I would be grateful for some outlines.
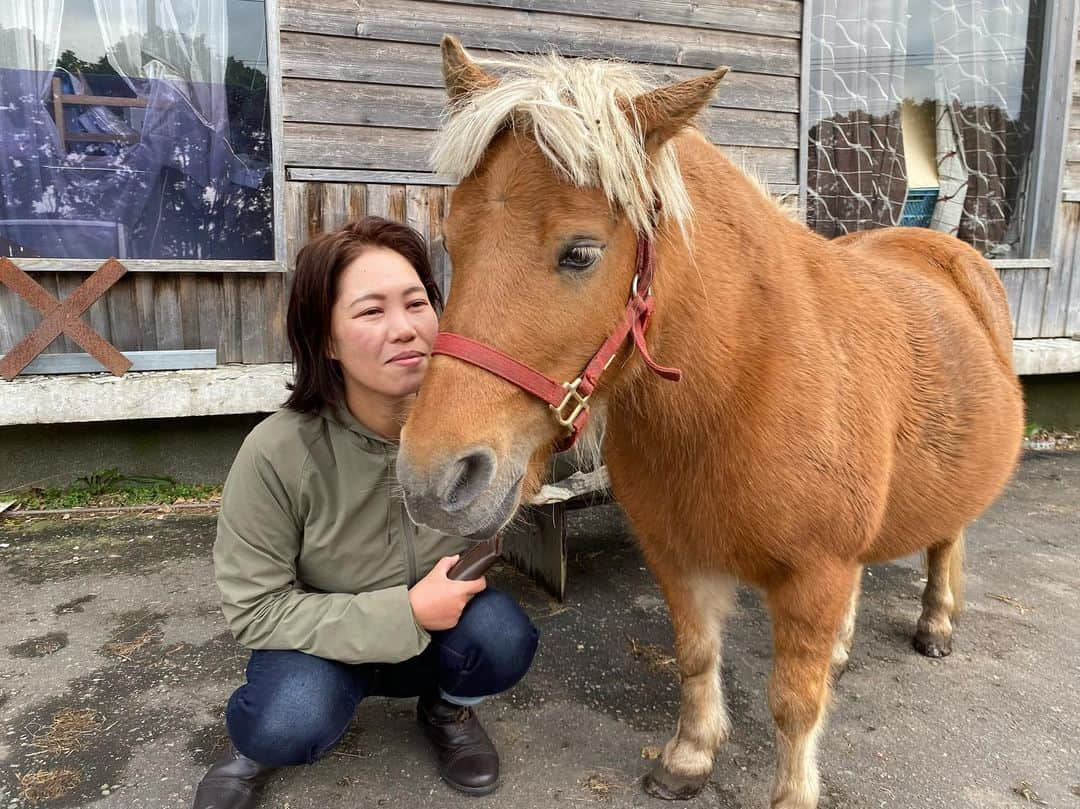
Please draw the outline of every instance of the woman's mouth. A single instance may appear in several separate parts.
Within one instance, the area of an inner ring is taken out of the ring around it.
[[[404,367],[412,367],[420,364],[426,357],[424,353],[416,351],[407,351],[397,354],[387,361],[387,364],[392,364]]]

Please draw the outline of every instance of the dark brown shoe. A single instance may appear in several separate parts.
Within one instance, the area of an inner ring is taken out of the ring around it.
[[[441,777],[451,786],[467,794],[484,795],[493,792],[499,783],[499,757],[490,739],[471,708],[456,705],[441,699],[420,697],[417,707],[418,721],[434,748]]]
[[[273,770],[244,756],[229,742],[226,748],[200,782],[196,791],[193,809],[253,809],[257,802],[259,792]]]

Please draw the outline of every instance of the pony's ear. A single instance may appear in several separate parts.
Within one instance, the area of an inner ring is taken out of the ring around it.
[[[637,96],[628,103],[628,113],[642,133],[647,151],[653,152],[686,125],[694,115],[708,103],[717,85],[730,68],[724,65],[699,77],[655,89]]]
[[[441,41],[442,63],[442,70],[445,84],[451,105],[462,104],[472,93],[493,87],[498,83],[498,79],[484,72],[470,57],[457,39],[450,35],[444,35]]]

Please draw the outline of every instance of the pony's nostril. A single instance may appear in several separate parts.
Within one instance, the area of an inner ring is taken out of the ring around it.
[[[470,475],[470,464],[465,461],[460,461],[455,465],[458,470],[458,474],[446,496],[446,503],[451,506],[457,505],[459,501],[461,491],[467,487]]]
[[[442,500],[444,508],[448,511],[455,511],[465,508],[488,487],[494,477],[495,461],[494,453],[488,449],[477,449],[467,453],[457,460],[451,467],[442,491]]]

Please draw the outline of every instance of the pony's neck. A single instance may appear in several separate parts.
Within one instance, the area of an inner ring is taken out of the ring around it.
[[[617,408],[629,408],[633,419],[652,421],[657,429],[723,429],[723,423],[739,419],[743,410],[752,406],[753,388],[774,352],[785,351],[785,343],[794,339],[792,317],[785,317],[793,291],[805,276],[806,258],[816,252],[818,239],[802,224],[794,220],[757,184],[697,133],[689,133],[678,138],[678,157],[696,217],[689,247],[674,224],[663,226],[657,240],[657,310],[647,338],[658,362],[684,369],[684,382],[670,384],[641,366],[615,398]]]

